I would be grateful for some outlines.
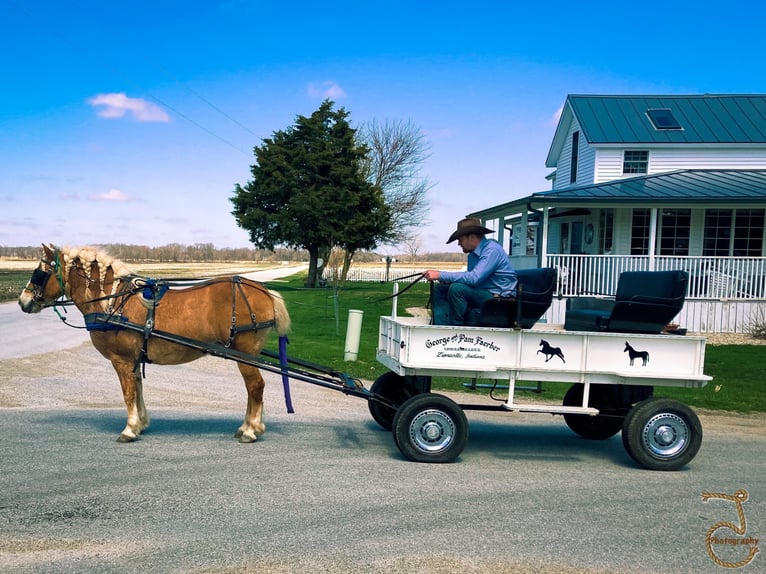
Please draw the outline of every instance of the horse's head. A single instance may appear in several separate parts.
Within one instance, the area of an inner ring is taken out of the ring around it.
[[[63,258],[60,251],[52,245],[48,246],[43,245],[43,256],[38,267],[34,270],[30,279],[19,298],[19,305],[24,313],[37,313],[51,304],[64,294],[63,281]]]

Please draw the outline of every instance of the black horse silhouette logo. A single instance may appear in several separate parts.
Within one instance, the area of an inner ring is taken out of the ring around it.
[[[545,354],[545,363],[555,356],[561,359],[565,363],[564,355],[562,351],[559,347],[552,347],[546,340],[541,340],[539,344],[541,348],[536,352]]]
[[[633,366],[635,358],[640,358],[642,361],[642,366],[646,366],[649,360],[649,353],[646,351],[636,351],[626,340],[624,351],[629,353],[630,365]]]

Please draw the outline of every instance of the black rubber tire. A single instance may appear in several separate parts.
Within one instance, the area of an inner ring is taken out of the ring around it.
[[[593,416],[580,414],[564,414],[564,419],[569,428],[581,437],[591,440],[604,440],[617,434],[623,427],[623,417],[600,415]],[[602,411],[607,410],[609,403],[607,395],[609,390],[607,385],[590,385],[589,405]],[[568,390],[563,400],[563,406],[582,406],[584,385],[579,383],[571,386]]]
[[[390,371],[377,378],[370,388],[370,392],[380,396],[393,402],[399,406],[412,396],[418,393],[411,385],[408,385],[405,378],[393,372]],[[375,400],[368,400],[368,407],[372,417],[384,430],[391,431],[393,427],[393,421],[397,411]]]
[[[688,464],[696,455],[700,448],[703,434],[701,424],[695,412],[688,406],[675,400],[664,398],[650,398],[635,405],[625,418],[622,435],[623,444],[628,453],[637,463],[651,470],[672,471],[677,470]]]
[[[461,453],[467,441],[468,435],[468,422],[462,408],[448,397],[430,393],[425,393],[411,397],[398,410],[393,423],[394,441],[400,451],[407,459],[418,462],[445,463],[454,461]]]

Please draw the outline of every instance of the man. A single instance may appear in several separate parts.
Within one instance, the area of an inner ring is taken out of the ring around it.
[[[465,325],[467,317],[471,309],[480,308],[485,301],[494,297],[516,297],[517,275],[501,245],[496,241],[488,239],[484,235],[495,232],[483,226],[478,218],[467,218],[458,222],[456,231],[452,233],[447,244],[457,240],[463,252],[468,254],[467,261],[467,272],[457,272],[427,270],[423,275],[430,282],[439,281],[434,286],[432,300],[433,323],[437,325]]]

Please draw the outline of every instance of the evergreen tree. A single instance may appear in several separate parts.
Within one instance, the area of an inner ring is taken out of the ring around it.
[[[308,286],[313,287],[318,283],[318,256],[336,246],[346,249],[373,249],[390,230],[391,216],[380,188],[366,180],[360,165],[368,150],[357,143],[354,129],[349,125],[347,112],[342,108],[335,112],[332,100],[325,100],[310,117],[298,116],[294,125],[263,140],[262,145],[254,148],[256,163],[251,167],[252,179],[243,186],[236,184],[232,202],[235,208],[232,212],[239,226],[248,231],[250,239],[257,248],[273,249],[278,245],[308,250],[310,260]]]

